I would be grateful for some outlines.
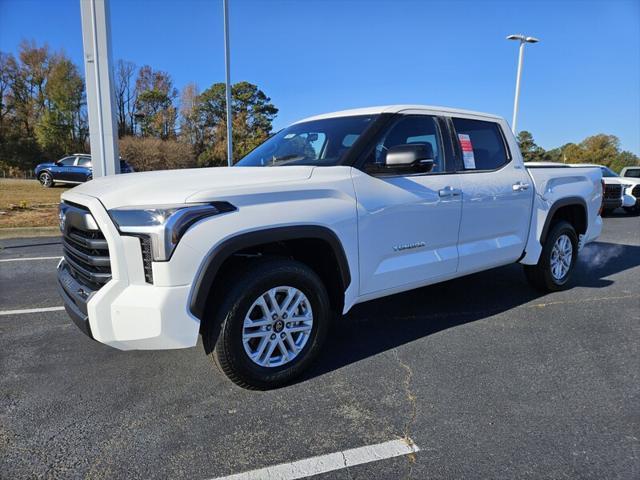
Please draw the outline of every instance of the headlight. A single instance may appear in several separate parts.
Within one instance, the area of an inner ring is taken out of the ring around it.
[[[235,210],[234,206],[226,202],[212,202],[214,203],[198,204],[167,205],[138,207],[126,207],[109,210],[109,214],[121,233],[135,236],[148,237],[151,241],[152,256],[154,261],[165,261],[169,260],[176,246],[186,231],[195,223],[204,218]]]

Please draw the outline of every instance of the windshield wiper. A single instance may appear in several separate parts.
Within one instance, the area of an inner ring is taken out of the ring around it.
[[[304,159],[305,157],[301,155],[297,154],[289,154],[291,155],[287,155],[280,157],[273,157],[270,164],[272,166],[283,163],[284,162],[292,160]]]

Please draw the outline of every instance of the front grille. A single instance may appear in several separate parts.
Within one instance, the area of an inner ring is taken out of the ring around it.
[[[61,218],[65,219],[60,223],[63,231],[63,246],[64,258],[70,269],[72,276],[82,283],[86,284],[94,290],[98,289],[111,279],[111,268],[109,252],[107,242],[90,212],[87,208],[77,204],[63,203],[61,207]]]
[[[637,198],[640,197],[640,184],[637,184],[632,190],[632,195]]]
[[[622,194],[622,188],[620,184],[606,184],[605,186],[604,197],[606,199],[617,199],[621,198]]]

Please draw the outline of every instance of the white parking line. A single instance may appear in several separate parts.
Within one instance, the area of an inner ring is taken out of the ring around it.
[[[45,257],[24,257],[5,259],[0,259],[0,263],[5,262],[26,261],[48,260],[52,260],[54,259],[58,260],[62,258],[61,256],[47,256]]]
[[[34,313],[51,312],[64,310],[64,306],[58,306],[54,307],[37,308],[17,310],[10,310],[0,311],[0,316],[7,315],[12,315],[25,314]]]
[[[405,455],[414,454],[421,449],[410,440],[398,439],[378,444],[357,448],[282,464],[223,477],[218,477],[212,480],[293,480],[368,463]]]

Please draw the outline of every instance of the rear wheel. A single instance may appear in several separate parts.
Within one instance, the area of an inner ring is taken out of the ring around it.
[[[567,289],[577,259],[578,247],[578,237],[572,225],[565,221],[559,221],[553,225],[546,239],[537,265],[525,265],[524,269],[526,277],[530,284],[538,290],[547,292]]]
[[[46,171],[39,174],[38,179],[42,186],[49,188],[53,186],[53,178],[51,174]]]
[[[332,313],[328,295],[322,282],[315,272],[302,263],[290,260],[277,259],[257,262],[243,274],[227,279],[231,285],[221,298],[225,299],[204,327],[203,336],[205,350],[216,365],[231,381],[245,388],[256,389],[267,389],[279,387],[290,382],[302,373],[316,357],[326,336]]]

